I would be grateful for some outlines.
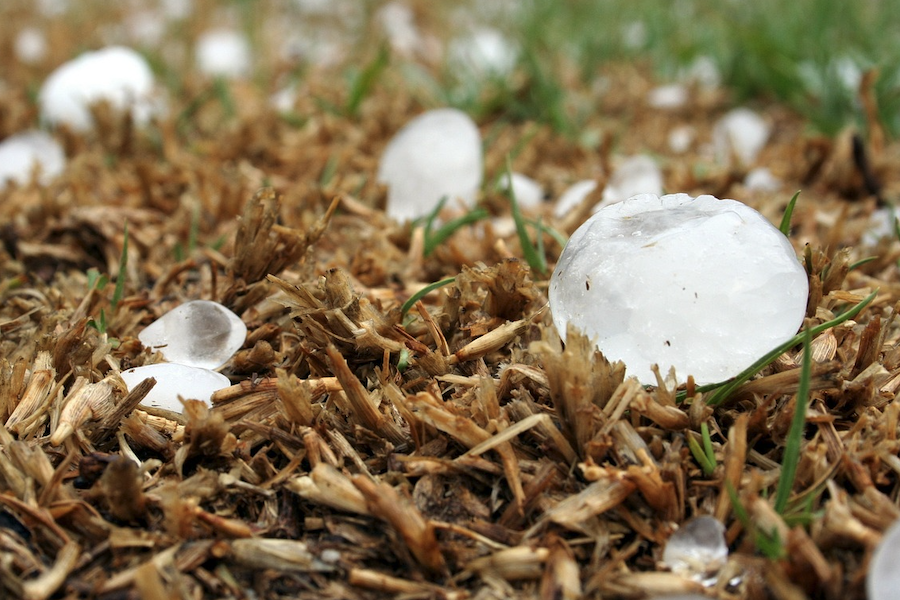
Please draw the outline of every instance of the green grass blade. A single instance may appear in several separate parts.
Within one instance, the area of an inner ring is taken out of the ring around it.
[[[706,476],[712,476],[715,470],[715,461],[711,460],[701,445],[690,433],[687,438],[689,448],[692,454]]]
[[[112,308],[114,311],[122,298],[124,293],[124,287],[127,274],[128,246],[129,242],[128,226],[127,221],[124,226],[124,237],[122,254],[121,254],[117,279],[111,303]]]
[[[362,70],[357,77],[355,77],[351,87],[345,107],[345,113],[350,116],[358,116],[360,107],[363,101],[368,95],[380,75],[387,67],[390,61],[390,54],[387,44],[382,44],[375,59]]]
[[[812,338],[809,328],[804,333],[803,362],[801,368],[801,373],[793,418],[788,433],[785,450],[782,462],[782,469],[775,496],[775,510],[780,514],[784,514],[793,486],[799,462],[809,396],[811,373],[811,344]]]
[[[877,260],[879,256],[871,256],[859,260],[853,263],[849,267],[849,271],[852,271],[870,262]]]
[[[221,105],[226,116],[226,117],[231,118],[237,114],[235,103],[229,87],[228,81],[222,77],[217,77],[213,82],[215,96]]]
[[[551,236],[562,249],[567,245],[567,237],[562,233],[556,229],[544,223],[540,220],[526,219],[525,222],[535,228],[540,233],[545,233]]]
[[[786,237],[789,236],[792,216],[795,205],[800,193],[799,189],[790,200],[786,208],[779,227],[780,230]]]
[[[728,381],[698,387],[695,391],[702,392],[716,390],[712,396],[706,401],[708,405],[715,406],[723,402],[741,385],[747,381],[773,361],[784,352],[802,342],[805,334],[799,333],[762,357],[734,378]],[[846,312],[835,318],[810,329],[810,336],[815,336],[856,316],[877,296],[877,289]]]
[[[484,209],[479,207],[472,210],[462,216],[447,222],[431,234],[432,220],[430,217],[426,223],[426,230],[424,249],[425,256],[428,256],[447,239],[460,228],[466,225],[474,223],[489,217],[489,213]]]
[[[546,274],[547,270],[547,266],[546,259],[542,252],[537,249],[529,237],[526,230],[526,222],[519,208],[512,185],[509,185],[508,190],[512,213],[524,257],[532,270],[541,274]],[[512,182],[511,166],[509,157],[507,155],[506,168],[507,181]],[[538,234],[539,240],[543,236],[539,229]]]
[[[455,282],[455,277],[450,277],[430,284],[424,287],[409,298],[401,307],[401,315],[406,315],[409,311],[418,301],[429,293],[439,288]]]

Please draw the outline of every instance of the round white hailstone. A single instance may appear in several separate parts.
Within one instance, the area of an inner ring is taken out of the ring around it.
[[[727,162],[733,154],[744,167],[752,165],[769,138],[770,128],[767,122],[752,110],[744,108],[738,108],[730,111],[719,120],[714,127],[712,137],[715,153],[720,161]]]
[[[144,380],[151,377],[156,379],[156,383],[141,403],[145,405],[181,413],[183,406],[178,398],[200,400],[210,404],[210,398],[214,392],[232,385],[228,378],[221,374],[211,370],[172,363],[160,363],[128,369],[120,374],[129,392]]]
[[[724,534],[725,529],[722,523],[713,517],[704,515],[691,519],[680,527],[667,541],[661,560],[674,572],[699,581],[704,579],[724,566],[728,557],[728,549]]]
[[[247,38],[239,32],[229,29],[218,29],[208,31],[200,35],[197,41],[195,49],[195,59],[197,67],[202,73],[212,76],[219,76],[236,79],[245,77],[251,72],[251,50]]]
[[[202,300],[198,300],[185,303],[171,310],[149,325],[140,332],[139,339],[144,346],[161,352],[166,360],[184,365],[209,369],[214,369],[224,365],[243,344],[247,331],[246,326],[237,315],[219,303]]]
[[[695,131],[693,127],[688,125],[682,125],[674,128],[669,132],[668,141],[669,149],[674,153],[681,154],[690,149],[695,137]]]
[[[570,324],[591,338],[610,361],[623,360],[631,373],[646,385],[657,384],[650,367],[656,363],[664,374],[673,365],[681,383],[691,374],[698,383],[720,382],[738,374],[771,349],[791,338],[803,322],[808,296],[808,278],[787,238],[759,213],[738,201],[675,194],[658,197],[647,193],[601,209],[573,233],[550,279],[549,298],[554,323],[563,339]]]
[[[612,174],[606,187],[603,192],[602,202],[597,206],[595,210],[614,202],[618,202],[639,194],[662,194],[663,188],[663,181],[662,174],[654,159],[646,155],[636,155],[623,160]]]
[[[64,171],[66,162],[64,150],[54,138],[45,132],[37,130],[32,130],[13,135],[0,142],[0,189],[13,182],[19,185],[25,185],[30,181],[35,168],[39,171],[39,182],[45,185]]]
[[[39,62],[45,58],[47,53],[47,42],[46,37],[42,30],[32,27],[26,27],[20,31],[16,37],[14,44],[14,51],[19,61],[28,64],[34,64]]]
[[[900,588],[900,569],[896,568],[900,560],[900,520],[893,523],[885,532],[883,538],[876,548],[869,565],[866,584],[868,600],[892,600],[897,598],[897,593]]]
[[[59,67],[47,77],[38,96],[43,121],[53,125],[65,124],[77,131],[86,131],[94,125],[89,108],[95,102],[106,101],[116,110],[129,110],[135,123],[145,124],[159,107],[153,96],[154,81],[153,74],[146,60],[131,48],[113,46],[93,52],[87,52]]]
[[[298,92],[295,84],[290,84],[277,91],[269,97],[269,105],[280,113],[291,113],[295,108]]]
[[[411,220],[430,214],[444,196],[448,198],[447,206],[454,206],[456,200],[460,199],[469,206],[473,205],[482,181],[483,161],[480,134],[476,125],[468,115],[452,107],[427,111],[408,122],[388,144],[379,163],[378,180],[388,186],[387,215],[399,221]]]
[[[774,176],[768,168],[762,167],[757,167],[748,172],[744,180],[743,184],[748,190],[762,192],[775,192],[781,189],[782,184],[780,180]]]
[[[512,172],[511,176],[505,173],[501,176],[500,185],[501,189],[506,190],[510,189],[510,183],[518,205],[523,208],[533,208],[538,206],[542,203],[544,196],[544,190],[538,182],[523,174],[516,172]]]
[[[515,44],[499,31],[489,27],[479,27],[469,34],[451,41],[448,48],[449,64],[476,78],[493,77],[507,77],[515,67],[519,52]]]
[[[597,180],[582,180],[573,184],[564,191],[558,199],[554,209],[554,216],[558,218],[562,218],[581,203],[587,196],[597,188]]]
[[[680,84],[669,84],[653,88],[648,94],[647,101],[649,106],[653,108],[660,109],[673,110],[682,107],[687,104],[689,94],[687,88]]]
[[[413,56],[421,47],[423,42],[415,21],[415,15],[409,6],[400,2],[394,1],[386,4],[378,10],[376,16],[387,37],[393,51],[402,56]]]

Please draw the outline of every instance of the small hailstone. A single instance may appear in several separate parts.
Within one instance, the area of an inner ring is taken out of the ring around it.
[[[768,168],[762,167],[752,169],[746,176],[743,183],[748,190],[762,192],[775,192],[781,189],[782,184],[780,180],[774,176]]]
[[[708,89],[714,89],[720,86],[721,82],[721,74],[716,63],[710,56],[704,55],[700,55],[695,58],[687,67],[684,71],[683,76],[687,81],[696,83],[702,87]]]
[[[646,45],[648,38],[648,34],[646,24],[642,21],[632,21],[625,24],[621,29],[622,42],[628,49],[640,49]]]
[[[554,210],[554,216],[558,218],[562,218],[581,203],[587,196],[597,188],[597,180],[582,180],[573,184],[563,192],[557,201]]]
[[[752,165],[769,138],[770,128],[767,122],[752,110],[744,108],[738,108],[732,110],[722,117],[715,125],[712,133],[714,150],[720,161],[726,161],[733,155],[745,166]]]
[[[423,42],[415,21],[415,16],[411,8],[407,5],[397,1],[392,1],[381,7],[376,14],[378,20],[387,37],[393,51],[404,56],[410,56],[420,49]]]
[[[224,365],[243,344],[247,331],[246,326],[237,315],[219,303],[202,300],[197,300],[182,304],[168,312],[142,330],[138,337],[144,346],[161,352],[166,360],[184,365],[209,369],[214,369]]]
[[[197,41],[195,49],[195,58],[198,69],[204,74],[212,76],[221,76],[229,78],[241,78],[247,76],[251,69],[251,52],[248,40],[244,35],[237,31],[229,29],[218,29],[208,31],[200,35]]]
[[[66,163],[66,158],[63,150],[59,143],[51,136],[45,132],[37,130],[32,130],[13,135],[0,142],[0,190],[10,182],[14,182],[20,185],[27,184],[31,179],[34,168],[39,167],[39,180],[42,184],[46,184],[63,171]]]
[[[457,109],[445,108],[429,111],[411,120],[389,142],[380,160],[377,179],[388,186],[387,215],[399,221],[412,220],[426,215],[433,211],[443,197],[448,197],[447,206],[454,206],[458,198],[473,206],[482,180],[482,150],[479,130],[470,117]]]
[[[543,200],[544,195],[544,191],[538,182],[523,174],[516,172],[511,172],[511,184],[518,206],[526,208],[533,208],[539,206]],[[504,174],[501,179],[500,183],[501,189],[509,189],[510,185],[510,176]]]
[[[135,123],[144,124],[159,108],[154,96],[154,81],[153,74],[146,60],[131,48],[112,46],[101,50],[85,53],[59,67],[48,76],[40,90],[38,98],[43,120],[52,125],[65,124],[75,130],[84,131],[92,127],[93,121],[90,111],[90,105],[104,100],[117,110],[130,110]]]
[[[161,0],[161,8],[164,15],[171,20],[182,20],[188,18],[193,12],[193,0]]]
[[[674,128],[669,132],[668,139],[668,145],[670,150],[674,153],[681,154],[690,149],[695,137],[695,131],[693,127],[689,125],[682,125]]]
[[[129,392],[145,379],[153,377],[157,382],[141,403],[145,405],[181,413],[183,406],[178,398],[200,400],[210,404],[210,398],[215,391],[231,386],[229,379],[223,375],[212,370],[173,363],[159,363],[125,370],[120,374]]]
[[[662,560],[673,572],[700,581],[719,570],[728,559],[728,550],[724,535],[724,525],[712,516],[700,516],[692,519],[680,527],[668,540],[665,547]]]
[[[683,193],[659,197],[646,193],[601,209],[573,233],[559,260],[549,285],[550,307],[557,330],[564,338],[568,324],[590,336],[609,360],[623,360],[631,373],[648,386],[657,383],[650,366],[657,364],[664,373],[673,365],[681,382],[692,374],[698,383],[713,383],[735,376],[774,347],[793,337],[802,323],[807,306],[808,278],[787,238],[757,211],[735,200],[720,200],[708,195],[694,199]]]
[[[479,27],[469,34],[451,41],[448,48],[449,62],[456,67],[464,70],[471,75],[478,78],[491,77],[505,77],[510,74],[515,66],[519,51],[513,42],[508,39],[498,30],[488,27]]]
[[[28,64],[34,64],[39,62],[44,59],[47,53],[47,40],[45,34],[39,29],[32,27],[26,27],[17,34],[14,44],[14,51],[19,61]]]
[[[618,202],[639,194],[662,194],[663,183],[662,174],[655,161],[647,155],[637,155],[625,159],[613,172],[606,187],[603,192],[603,197],[600,207],[614,202]]]
[[[896,568],[900,560],[900,519],[886,530],[882,539],[874,551],[869,567],[866,584],[868,600],[892,600],[896,598],[900,587],[900,569]]]
[[[680,84],[669,84],[653,88],[648,94],[647,100],[649,107],[660,109],[667,109],[671,110],[683,107],[688,102],[688,91],[686,87]]]
[[[862,244],[870,246],[874,246],[883,238],[896,236],[895,223],[897,216],[895,209],[892,207],[884,207],[877,209],[871,214],[868,227],[862,236]]]

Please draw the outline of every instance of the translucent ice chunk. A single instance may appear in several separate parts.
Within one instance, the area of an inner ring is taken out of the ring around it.
[[[631,373],[645,384],[656,384],[650,365],[657,364],[664,373],[673,365],[681,382],[691,373],[699,383],[719,382],[738,374],[771,349],[795,335],[807,310],[808,278],[788,240],[758,212],[740,202],[703,196],[694,199],[683,193],[660,197],[646,194],[601,209],[573,233],[550,280],[549,300],[555,326],[563,337],[569,323],[593,339],[609,360],[623,360]]]
[[[764,119],[750,109],[738,108],[732,110],[722,117],[715,125],[712,133],[714,149],[719,160],[726,161],[733,155],[745,166],[751,166],[755,161],[757,156],[767,142],[770,132],[770,127]]]
[[[202,300],[198,300],[185,303],[168,312],[145,328],[138,336],[144,346],[160,351],[168,361],[184,365],[209,369],[214,369],[224,365],[241,346],[245,340],[247,329],[239,317],[219,303]]]
[[[597,188],[597,182],[594,180],[582,180],[573,184],[563,192],[557,201],[554,211],[554,215],[558,218],[562,218],[569,212],[575,208],[592,192]]]
[[[615,202],[619,202],[638,194],[662,194],[663,180],[662,174],[654,159],[646,155],[636,155],[627,158],[621,162],[612,174],[606,187],[603,192],[602,206]]]
[[[900,589],[900,571],[897,567],[900,562],[900,519],[886,530],[884,536],[875,551],[870,562],[867,577],[867,595],[869,600],[892,600],[896,598]]]
[[[37,130],[32,130],[13,135],[0,142],[0,189],[6,186],[8,182],[15,182],[20,185],[24,185],[30,181],[34,168],[38,167],[40,183],[45,184],[64,171],[66,160],[64,152],[60,144],[51,136],[45,132]]]
[[[390,141],[381,158],[378,171],[378,180],[388,185],[387,215],[399,221],[411,220],[429,214],[445,196],[450,207],[459,198],[469,205],[473,205],[482,180],[482,150],[479,130],[469,116],[457,109],[445,108],[428,111],[410,121]]]
[[[724,535],[724,525],[712,516],[700,516],[692,519],[680,527],[667,541],[662,558],[663,562],[674,572],[699,581],[718,571],[727,562],[728,550]]]
[[[160,103],[154,95],[154,78],[148,63],[139,53],[127,47],[113,46],[101,50],[85,53],[59,67],[48,76],[41,89],[38,97],[43,120],[52,125],[65,124],[75,130],[83,131],[91,128],[93,124],[90,108],[91,104],[102,101],[108,102],[116,110],[130,110],[135,122],[144,125],[160,108]]]
[[[532,208],[540,205],[544,196],[544,191],[538,182],[523,174],[516,172],[512,172],[510,177],[505,174],[501,177],[500,185],[502,189],[509,189],[511,179],[511,186],[516,198],[518,205],[525,208]]]
[[[183,406],[178,398],[201,400],[210,403],[211,395],[216,391],[230,386],[230,380],[222,374],[210,370],[173,363],[159,363],[130,369],[122,372],[121,376],[129,391],[145,379],[152,377],[156,379],[156,384],[141,403],[145,405],[181,413]]]

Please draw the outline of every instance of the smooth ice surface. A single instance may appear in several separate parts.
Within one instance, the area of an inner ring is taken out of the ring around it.
[[[900,519],[886,530],[884,536],[873,554],[869,567],[866,584],[868,600],[895,600],[900,592],[900,546]]]
[[[42,184],[46,184],[64,170],[66,162],[65,154],[60,144],[51,136],[45,132],[37,130],[32,130],[12,135],[0,142],[0,190],[10,182],[14,182],[20,185],[27,184],[31,179],[33,171],[37,166],[39,173],[39,180]]]
[[[661,171],[653,158],[646,155],[636,155],[624,159],[613,172],[606,187],[603,192],[603,200],[598,208],[611,203],[622,201],[639,194],[662,194],[663,188],[663,180]]]
[[[505,174],[501,177],[500,184],[503,190],[509,189],[511,179],[511,184],[518,206],[525,208],[533,208],[540,205],[544,196],[544,190],[538,182],[531,178],[523,174],[516,172],[512,172],[511,177]]]
[[[592,192],[597,188],[597,180],[582,180],[573,184],[562,193],[556,203],[554,210],[554,215],[558,218],[562,218],[569,212],[575,208]]]
[[[252,60],[250,46],[246,37],[240,32],[228,29],[217,29],[205,32],[199,36],[195,50],[195,59],[198,69],[205,74],[212,76],[220,76],[228,78],[238,78],[245,77],[250,73]]]
[[[198,300],[185,303],[168,312],[141,331],[138,337],[143,345],[152,349],[160,351],[166,360],[184,365],[209,369],[214,369],[224,365],[241,346],[246,338],[247,328],[238,316],[219,303],[202,300]]]
[[[105,101],[118,110],[130,110],[135,123],[144,124],[160,107],[153,95],[154,81],[152,72],[147,62],[140,54],[129,48],[118,46],[113,46],[93,52],[87,52],[59,67],[48,76],[41,89],[38,97],[43,121],[53,125],[65,124],[75,130],[82,131],[90,129],[94,123],[89,109],[92,103]]]
[[[549,300],[555,326],[563,337],[569,323],[590,336],[608,359],[624,361],[630,373],[649,386],[656,383],[650,366],[657,363],[664,374],[673,365],[681,382],[692,374],[698,383],[719,382],[738,374],[771,349],[795,335],[805,315],[808,291],[807,276],[788,240],[758,212],[736,200],[720,200],[708,195],[693,199],[684,193],[664,196],[640,195],[601,209],[573,233],[550,280]]]
[[[692,519],[680,527],[667,541],[663,554],[662,561],[674,572],[700,580],[724,566],[728,556],[728,550],[724,535],[724,525],[712,516],[700,516]]]
[[[202,400],[209,404],[213,392],[231,385],[229,379],[223,375],[212,370],[173,363],[159,363],[130,369],[122,372],[121,376],[129,391],[145,379],[152,377],[156,379],[156,384],[142,401],[144,405],[178,412],[182,412],[183,406],[178,398]]]
[[[482,154],[480,132],[470,117],[457,109],[444,108],[428,111],[413,119],[399,131],[389,143],[381,158],[378,171],[378,180],[388,185],[387,215],[399,221],[411,220],[429,214],[444,196],[448,197],[447,207],[456,206],[456,199],[461,199],[468,205],[473,205],[482,180]]]
[[[719,120],[714,127],[712,135],[714,149],[719,160],[726,162],[733,155],[745,166],[752,165],[769,138],[770,128],[767,122],[752,110],[744,108],[738,108],[730,111]]]

